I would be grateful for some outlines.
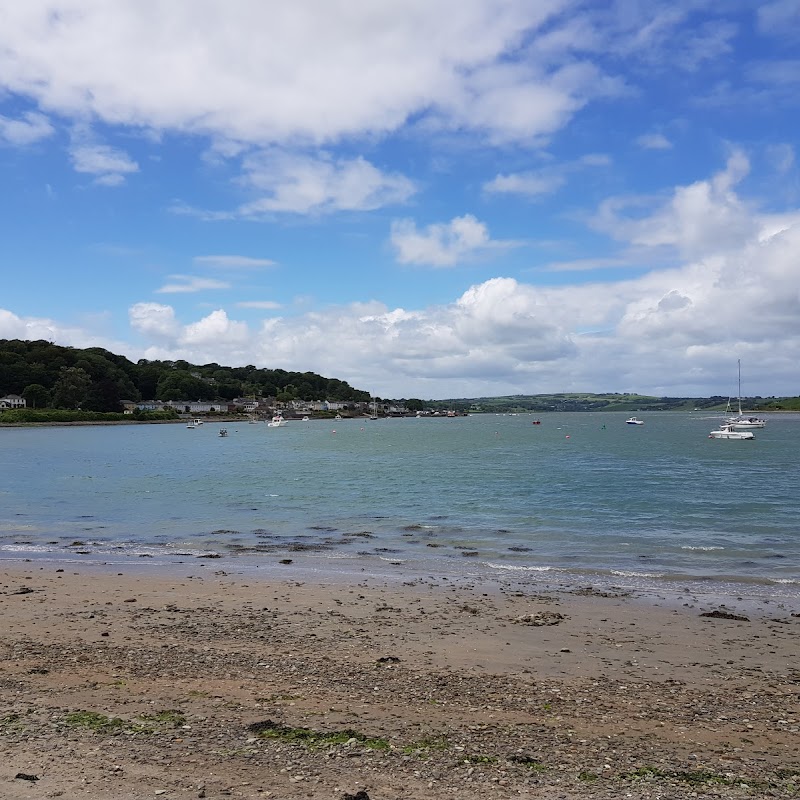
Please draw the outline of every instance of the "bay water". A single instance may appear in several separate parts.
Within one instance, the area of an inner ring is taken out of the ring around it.
[[[564,582],[643,587],[690,582],[754,588],[777,597],[798,597],[800,581],[800,414],[772,414],[754,441],[711,440],[707,433],[722,420],[704,413],[644,413],[644,426],[627,425],[623,415],[607,413],[564,413],[372,420],[294,421],[281,428],[243,422],[207,423],[190,431],[185,424],[0,428],[0,561],[36,559],[103,564],[186,564],[201,560],[206,566],[285,571],[289,564],[324,573],[341,572],[403,576],[435,574],[457,577],[543,575]]]

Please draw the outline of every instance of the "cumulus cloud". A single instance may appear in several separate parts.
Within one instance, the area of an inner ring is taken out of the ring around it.
[[[193,347],[205,347],[210,345],[239,346],[247,343],[250,337],[247,324],[230,320],[224,310],[220,309],[214,311],[202,319],[185,327],[179,341],[180,346]]]
[[[168,276],[174,282],[166,284],[155,290],[158,293],[192,293],[209,290],[224,289],[229,289],[232,285],[226,282],[214,279],[185,275],[176,275]]]
[[[167,305],[152,303],[136,303],[129,310],[129,323],[134,331],[146,337],[173,343],[179,333],[180,327],[173,308]]]
[[[414,221],[409,219],[397,220],[392,223],[390,239],[399,263],[425,265],[437,267],[449,267],[489,250],[511,246],[515,244],[491,239],[486,225],[470,214],[452,219],[449,223],[438,223],[429,225],[422,233],[418,230]]]
[[[190,0],[158,5],[122,0],[112,7],[99,3],[78,5],[64,0],[58,4],[18,3],[4,9],[0,37],[0,76],[10,91],[34,98],[41,106],[70,117],[94,117],[107,123],[210,134],[228,141],[267,143],[303,141],[320,144],[361,132],[382,133],[399,128],[411,115],[430,112],[450,128],[475,127],[503,137],[531,137],[553,130],[603,86],[603,75],[570,57],[570,65],[548,70],[554,54],[552,46],[537,70],[529,67],[537,51],[525,42],[548,24],[557,29],[571,22],[558,16],[572,5],[565,0],[534,3],[518,0],[498,4],[482,0],[466,3],[449,0],[434,4],[416,0],[399,5],[367,4],[354,9],[346,0],[330,0],[286,5],[255,2],[206,4],[201,15]]]
[[[745,177],[749,170],[749,162],[743,153],[737,151],[732,154],[725,169],[709,179],[676,188],[671,196],[666,202],[645,198],[610,198],[603,203],[593,221],[594,228],[633,245],[651,248],[666,247],[686,258],[739,247],[755,233],[753,212],[734,191],[734,187]],[[650,213],[641,214],[644,208]]]
[[[5,142],[12,145],[21,146],[28,145],[49,137],[54,134],[54,129],[47,117],[40,113],[28,111],[19,118],[9,118],[0,114],[0,142]]]

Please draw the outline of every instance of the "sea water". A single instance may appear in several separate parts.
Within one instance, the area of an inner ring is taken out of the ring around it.
[[[164,564],[214,559],[214,566],[234,563],[241,568],[285,569],[288,561],[318,570],[402,575],[447,574],[454,576],[546,574],[575,582],[656,585],[660,582],[708,582],[766,587],[777,596],[797,596],[800,580],[800,414],[773,414],[754,441],[711,440],[707,433],[722,421],[705,413],[664,413],[643,414],[644,426],[626,425],[624,416],[607,413],[516,415],[291,422],[281,429],[243,423],[207,423],[192,430],[181,424],[15,428],[0,429],[0,560],[35,558],[117,564],[141,558]]]

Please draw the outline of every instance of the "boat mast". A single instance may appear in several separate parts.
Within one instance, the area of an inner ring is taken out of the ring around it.
[[[740,359],[737,359],[738,373],[738,410],[739,416],[742,416],[741,397],[741,364]]]

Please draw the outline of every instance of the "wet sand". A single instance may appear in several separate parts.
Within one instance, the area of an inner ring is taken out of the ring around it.
[[[284,578],[183,564],[172,575],[141,569],[118,574],[66,563],[6,562],[0,569],[0,798],[315,798],[391,800],[406,798],[576,798],[797,797],[800,775],[800,601],[724,607],[694,596],[656,597],[590,587],[551,587],[502,583],[458,585],[444,578],[311,580],[287,570]]]

